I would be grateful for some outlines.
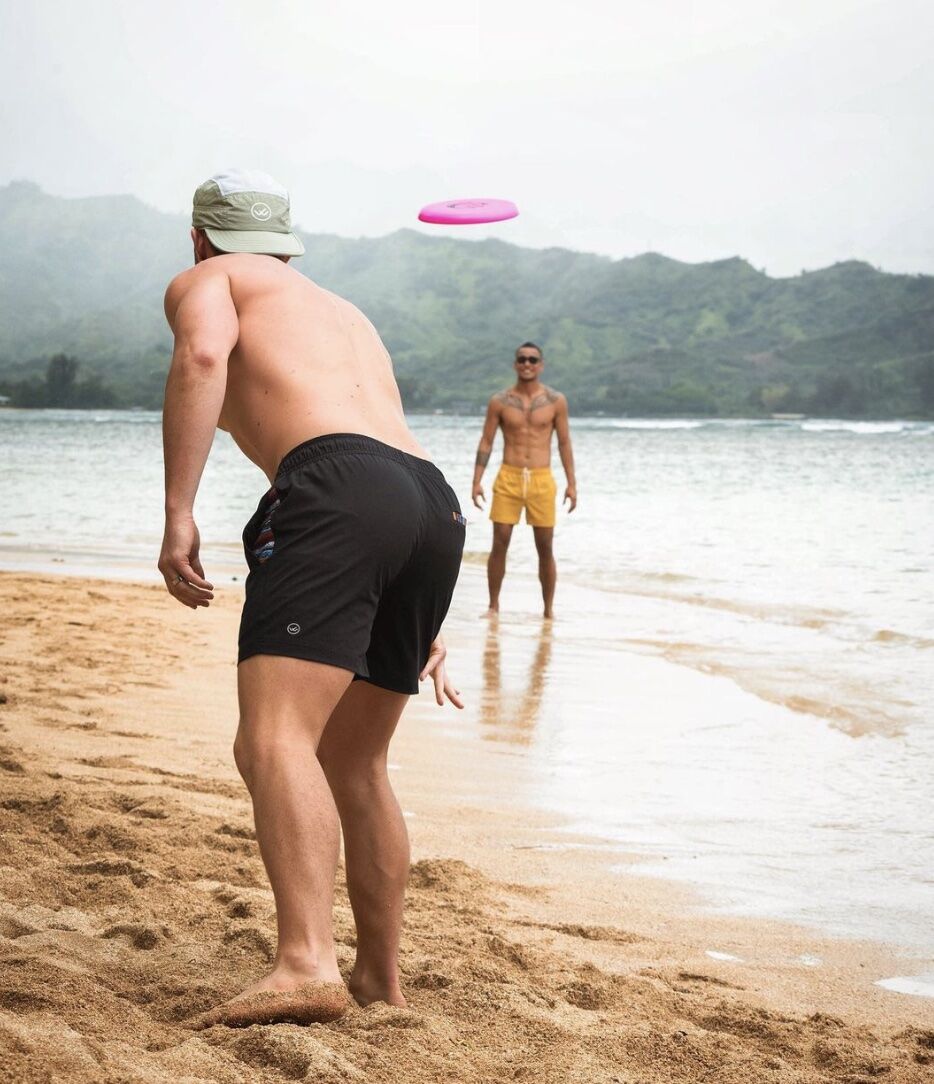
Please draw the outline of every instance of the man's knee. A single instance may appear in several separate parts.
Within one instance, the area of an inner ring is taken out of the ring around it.
[[[296,755],[307,750],[309,739],[308,733],[290,724],[260,724],[256,722],[248,723],[241,719],[234,742],[234,757],[237,768],[249,788],[251,778],[266,765],[292,761]]]
[[[238,729],[233,746],[234,760],[239,773],[244,781],[248,790],[251,789],[252,769],[252,759],[249,752],[249,744],[242,725]]]

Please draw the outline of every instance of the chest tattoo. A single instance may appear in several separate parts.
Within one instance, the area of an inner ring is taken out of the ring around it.
[[[558,399],[558,393],[549,388],[545,389],[529,401],[511,390],[500,392],[495,398],[503,405],[517,409],[525,413],[530,414],[538,408],[554,404]]]

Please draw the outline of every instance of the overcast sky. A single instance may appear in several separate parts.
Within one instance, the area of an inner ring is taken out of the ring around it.
[[[166,211],[189,211],[192,191],[205,176],[230,165],[266,169],[291,189],[294,222],[310,231],[378,235],[416,224],[419,206],[439,199],[476,196],[510,197],[520,206],[520,218],[494,226],[447,228],[461,237],[493,236],[530,246],[560,245],[617,257],[652,250],[692,262],[739,255],[779,276],[855,257],[890,270],[934,272],[934,7],[926,0],[580,0],[550,4],[545,0],[396,0],[268,0],[254,4],[233,0],[0,0],[0,183],[26,178],[63,197],[129,192]]]

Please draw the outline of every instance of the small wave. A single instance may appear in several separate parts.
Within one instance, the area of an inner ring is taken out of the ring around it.
[[[899,976],[875,981],[875,985],[894,992],[905,994],[930,998],[934,997],[934,973],[917,976]]]
[[[675,419],[614,419],[610,424],[610,428],[645,430],[684,430],[701,428],[709,423],[699,420]]]
[[[894,433],[898,433],[915,428],[912,423],[900,421],[881,422],[861,421],[826,420],[811,420],[800,423],[801,431],[812,432],[846,432],[869,435]]]

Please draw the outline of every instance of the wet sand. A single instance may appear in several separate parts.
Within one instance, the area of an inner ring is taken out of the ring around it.
[[[234,995],[267,967],[274,945],[273,907],[254,840],[247,795],[235,772],[230,749],[235,722],[234,661],[239,589],[227,588],[210,611],[192,615],[155,586],[0,573],[5,632],[0,662],[0,1081],[475,1081],[521,1080],[575,1082],[924,1081],[934,1074],[931,999],[899,995],[873,985],[874,980],[910,972],[914,964],[883,945],[830,939],[780,923],[701,914],[689,889],[666,882],[614,871],[627,857],[586,838],[569,836],[561,819],[528,805],[528,766],[509,744],[479,741],[424,695],[412,704],[392,752],[394,780],[409,820],[414,860],[402,950],[407,1010],[375,1005],[327,1024],[190,1029],[185,1022]],[[483,651],[484,622],[456,621],[449,639],[453,654]],[[353,929],[345,892],[338,883],[336,925],[342,969],[352,961]],[[462,690],[481,711],[481,675],[457,673]],[[479,612],[478,578],[469,569],[463,599]]]

